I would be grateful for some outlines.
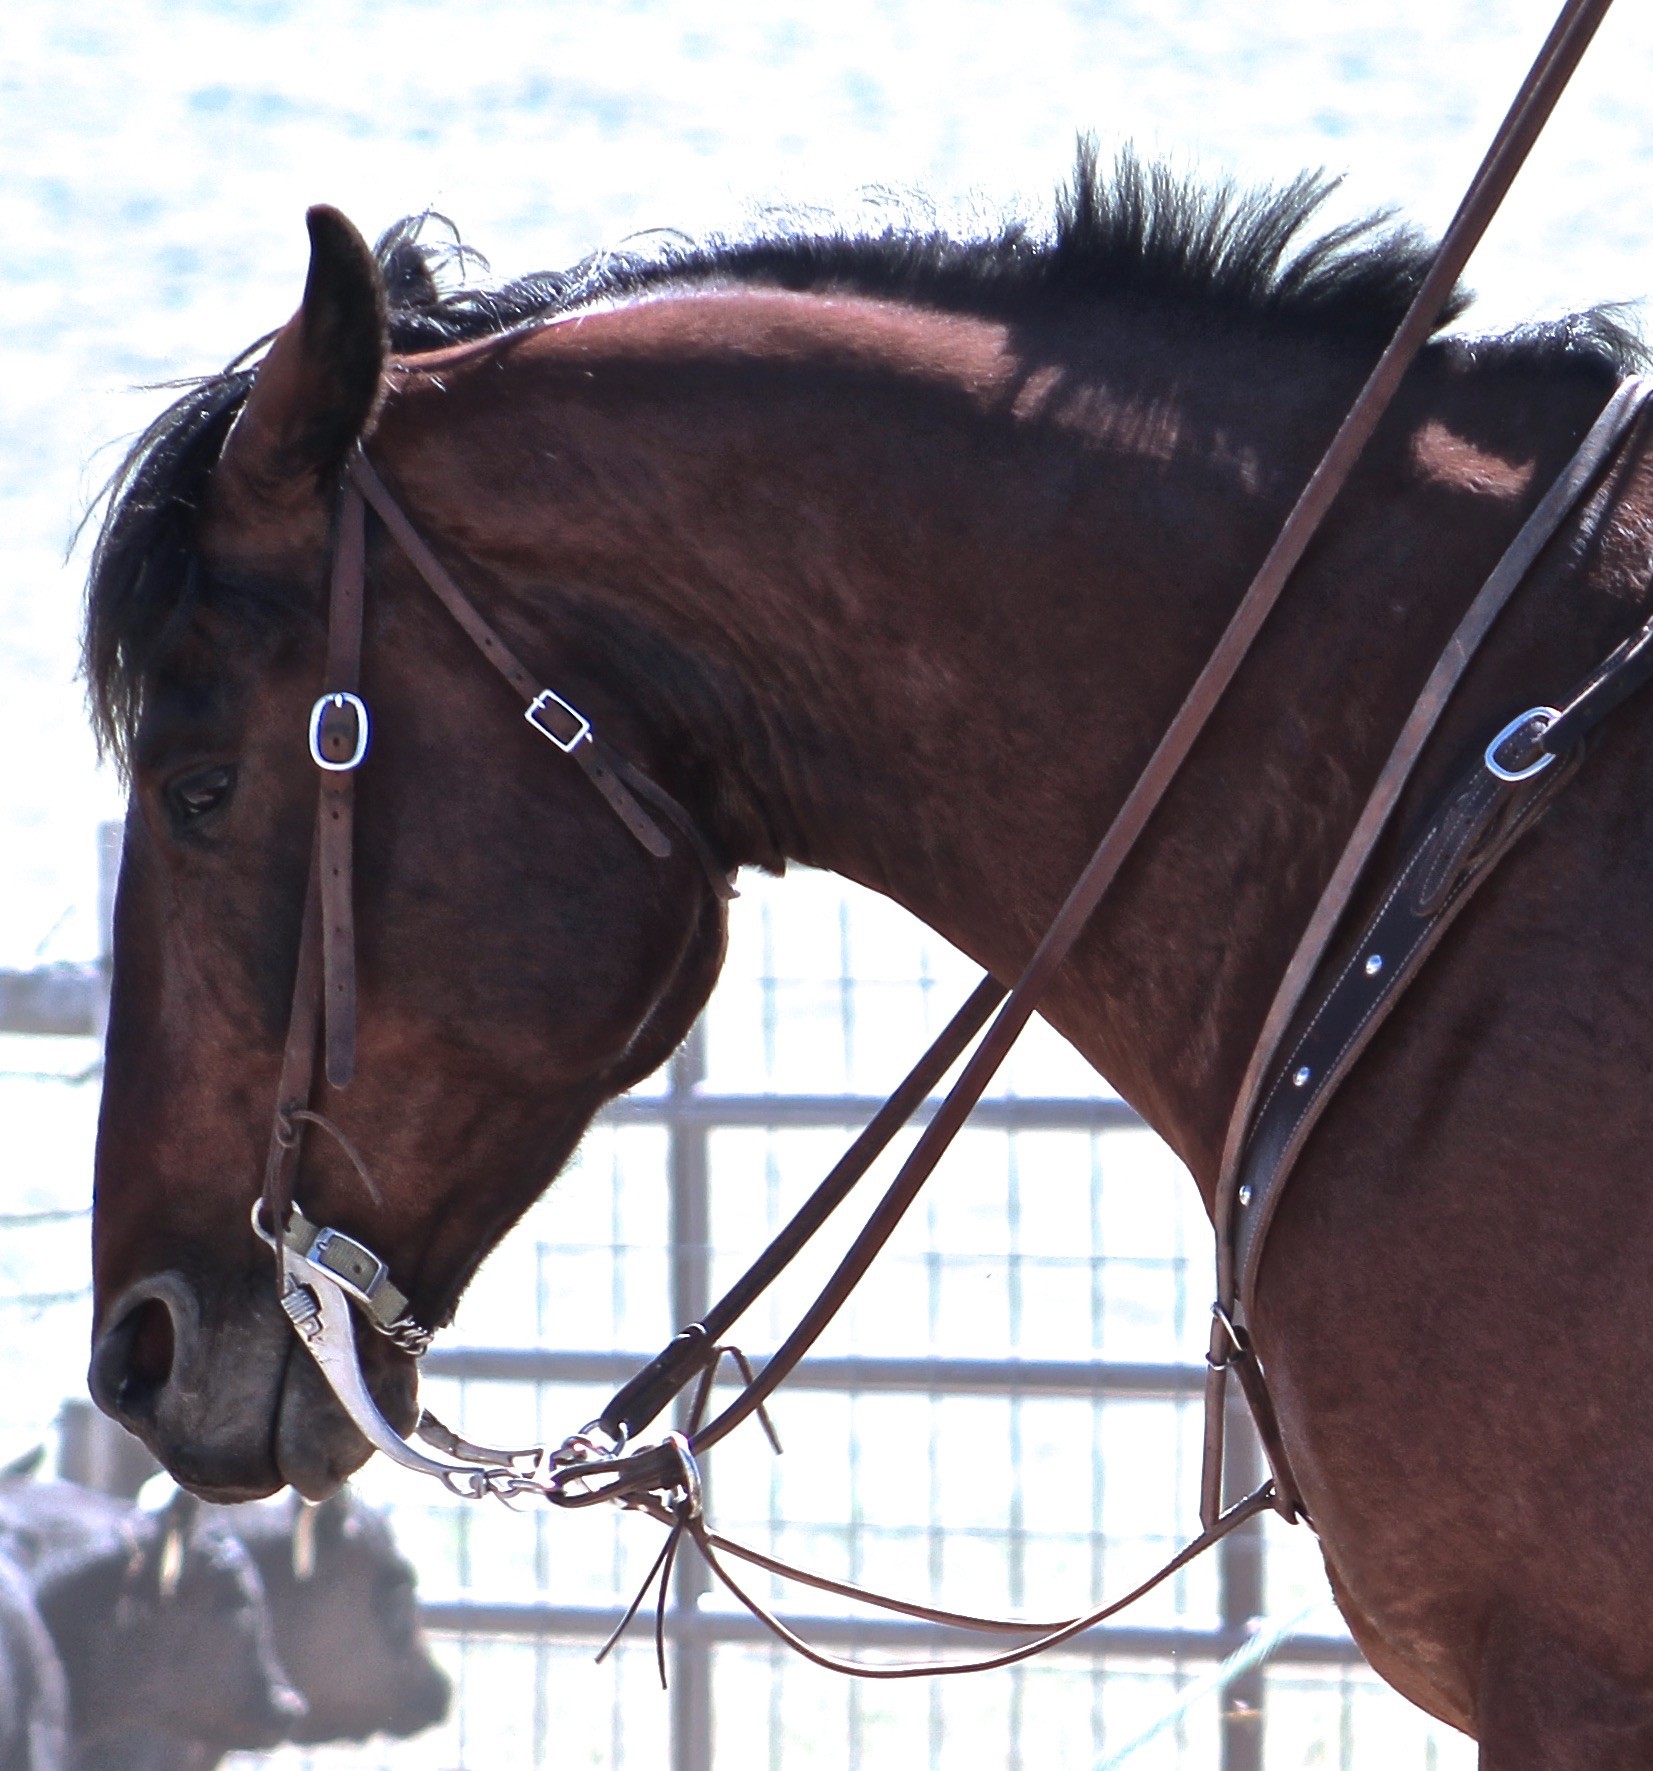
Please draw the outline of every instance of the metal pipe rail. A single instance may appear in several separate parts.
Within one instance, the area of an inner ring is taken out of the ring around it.
[[[103,1003],[106,992],[105,968],[101,962],[50,965],[27,970],[0,970],[0,1033],[42,1036],[93,1037],[102,1031]]]
[[[658,1124],[705,1130],[733,1128],[782,1129],[859,1127],[885,1105],[882,1097],[843,1095],[710,1094],[694,1088],[657,1095],[628,1095],[609,1104],[598,1117],[598,1124]],[[1131,1107],[1116,1098],[985,1097],[973,1111],[971,1125],[979,1129],[1106,1131],[1143,1128],[1143,1120]],[[940,1104],[939,1096],[920,1105],[909,1122],[917,1129],[929,1123]]]
[[[855,1356],[804,1360],[787,1380],[787,1390],[1061,1396],[1190,1399],[1203,1394],[1204,1367],[1200,1365],[911,1357],[889,1358]],[[617,1385],[631,1376],[651,1354],[543,1348],[455,1347],[434,1347],[422,1361],[422,1371],[430,1377],[499,1382]]]
[[[420,1613],[426,1629],[445,1634],[502,1636],[522,1639],[603,1642],[619,1620],[620,1608],[557,1606],[548,1603],[423,1602]],[[1147,1658],[1186,1661],[1221,1661],[1247,1644],[1249,1631],[1230,1627],[1208,1630],[1102,1625],[1053,1653],[1070,1659]],[[893,1618],[860,1619],[840,1615],[802,1616],[787,1612],[786,1621],[808,1639],[838,1650],[872,1649],[904,1652],[957,1649],[961,1634],[921,1620]],[[773,1643],[771,1634],[745,1611],[699,1606],[669,1608],[664,1626],[668,1640],[712,1645]],[[1270,1658],[1272,1663],[1362,1668],[1366,1663],[1351,1639],[1340,1635],[1307,1634],[1288,1636]],[[648,1637],[653,1618],[639,1619],[639,1640]]]

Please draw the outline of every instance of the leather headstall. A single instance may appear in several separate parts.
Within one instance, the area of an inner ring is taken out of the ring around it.
[[[317,817],[292,1001],[262,1194],[264,1224],[284,1231],[275,1238],[279,1283],[284,1283],[284,1251],[307,1252],[291,1238],[292,1187],[305,1125],[316,1125],[339,1144],[369,1191],[377,1197],[368,1168],[339,1127],[313,1107],[317,1039],[324,1031],[325,1079],[334,1090],[346,1087],[354,1075],[357,1010],[353,894],[355,776],[371,748],[371,720],[359,690],[366,579],[366,506],[372,510],[456,623],[521,698],[526,722],[582,771],[637,843],[656,860],[671,857],[674,843],[643,801],[686,841],[717,899],[736,896],[730,877],[691,815],[674,797],[597,733],[590,718],[528,670],[472,603],[399,508],[364,453],[357,449],[339,494],[329,592],[325,686],[309,716],[309,749],[319,777]],[[378,1322],[370,1311],[368,1320],[407,1346],[419,1340],[416,1324]]]

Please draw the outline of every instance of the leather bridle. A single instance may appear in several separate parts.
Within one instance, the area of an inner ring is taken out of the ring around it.
[[[369,748],[368,711],[358,695],[368,505],[450,614],[524,701],[528,722],[577,765],[651,857],[673,853],[657,813],[690,846],[719,898],[734,895],[712,847],[677,800],[597,736],[588,718],[525,669],[450,576],[358,450],[340,496],[330,595],[326,687],[312,710],[309,748],[320,773],[316,837],[275,1120],[254,1230],[276,1250],[282,1304],[346,1410],[376,1449],[467,1497],[535,1495],[565,1507],[615,1502],[649,1512],[671,1528],[655,1570],[663,1591],[678,1544],[688,1535],[729,1590],[776,1634],[822,1665],[868,1677],[899,1677],[1007,1664],[1069,1639],[1131,1602],[1263,1509],[1306,1517],[1247,1323],[1265,1234],[1295,1157],[1341,1079],[1472,891],[1554,794],[1587,731],[1653,673],[1653,620],[1623,643],[1561,708],[1529,708],[1500,730],[1407,855],[1346,965],[1328,970],[1327,957],[1374,852],[1465,669],[1538,555],[1600,479],[1647,406],[1649,382],[1621,386],[1474,600],[1409,715],[1282,978],[1234,1103],[1216,1189],[1217,1291],[1209,1356],[1201,1534],[1135,1593],[1099,1611],[1051,1625],[977,1618],[894,1600],[790,1568],[714,1533],[700,1510],[697,1457],[753,1415],[806,1354],[893,1231],[1045,994],[1205,727],[1437,319],[1470,255],[1611,1],[1568,0],[1401,323],[1295,506],[1214,651],[1013,989],[986,977],[808,1202],[727,1296],[620,1390],[598,1418],[558,1447],[501,1451],[468,1444],[426,1413],[415,1431],[439,1456],[417,1450],[384,1421],[360,1374],[351,1309],[415,1357],[430,1343],[380,1259],[367,1247],[292,1210],[292,1178],[306,1124],[333,1135],[370,1189],[372,1177],[342,1131],[310,1104],[323,1024],[327,1082],[342,1089],[353,1074],[356,1008],[351,893],[354,772]],[[700,1425],[728,1330],[812,1236],[986,1025],[987,1030],[827,1286],[757,1377],[710,1424]],[[877,1668],[824,1655],[799,1639],[732,1578],[725,1556],[907,1614],[968,1628],[1036,1637],[980,1662]],[[1228,1376],[1239,1380],[1272,1470],[1269,1481],[1225,1512],[1220,1508]],[[689,1430],[634,1450],[630,1443],[684,1387],[699,1382]]]
[[[330,579],[325,688],[312,707],[307,736],[320,781],[313,856],[301,926],[298,960],[262,1197],[266,1225],[286,1223],[304,1125],[313,1124],[334,1136],[371,1192],[374,1185],[366,1166],[334,1123],[312,1109],[318,1036],[324,1029],[325,1080],[338,1090],[354,1075],[357,1001],[353,904],[354,781],[371,745],[370,713],[358,693],[366,574],[365,507],[369,505],[453,619],[524,702],[524,719],[562,755],[576,764],[645,853],[661,861],[673,855],[673,842],[644,801],[686,841],[716,898],[727,901],[737,894],[712,845],[679,801],[599,735],[590,719],[554,689],[542,685],[479,612],[398,507],[364,453],[358,450],[349,464],[338,505]],[[406,1298],[392,1290],[376,1290],[367,1315],[408,1350],[422,1351],[430,1335],[404,1315]]]

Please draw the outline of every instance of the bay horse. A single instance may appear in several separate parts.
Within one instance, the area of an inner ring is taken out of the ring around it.
[[[1417,238],[1376,221],[1313,232],[1325,185],[1209,190],[1128,156],[1107,170],[1085,152],[1049,234],[795,233],[604,259],[489,291],[447,287],[409,225],[369,249],[343,216],[315,209],[303,305],[263,353],[189,389],[137,444],[115,488],[93,566],[85,656],[99,727],[131,775],[96,1184],[94,1395],[193,1490],[218,1499],[332,1490],[366,1453],[280,1314],[269,1254],[250,1231],[293,982],[315,789],[301,734],[318,683],[335,493],[360,444],[422,535],[513,648],[683,805],[728,867],[823,866],[892,897],[1003,980],[1015,975],[1178,704],[1429,261]],[[1493,1771],[1653,1765],[1653,1583],[1641,1562],[1653,1450],[1649,1411],[1653,1020],[1653,709],[1632,701],[1446,937],[1317,1127],[1272,1232],[1253,1325],[1343,1614],[1375,1667],[1414,1702],[1477,1737]],[[360,775],[356,893],[361,998],[356,1080],[317,1097],[371,1166],[372,1193],[329,1139],[307,1144],[297,1201],[381,1253],[421,1324],[440,1326],[491,1247],[562,1166],[601,1103],[654,1069],[684,1036],[719,973],[725,910],[687,844],[651,856],[534,730],[392,545],[372,531],[362,686],[376,734]],[[1227,1114],[1274,986],[1412,698],[1487,572],[1639,354],[1611,310],[1497,338],[1434,338],[1178,781],[1042,1009],[1175,1149],[1210,1202]],[[1653,469],[1631,448],[1545,554],[1465,679],[1386,840],[1393,855],[1459,765],[1521,709],[1560,694],[1622,636],[1647,597]],[[379,1404],[404,1431],[414,1417],[412,1363],[378,1340],[365,1353]]]

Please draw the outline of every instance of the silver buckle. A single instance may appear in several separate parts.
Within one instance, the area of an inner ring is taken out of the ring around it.
[[[370,734],[370,721],[367,706],[355,693],[341,691],[321,695],[312,707],[308,731],[310,755],[317,766],[327,772],[350,772],[358,767],[367,753]],[[356,726],[356,741],[353,753],[346,761],[331,761],[322,754],[320,737],[322,720],[329,707],[341,709],[348,707],[354,712]]]
[[[313,1225],[296,1206],[291,1209],[298,1230],[291,1227],[279,1240],[290,1255],[321,1270],[336,1287],[364,1310],[371,1326],[400,1349],[418,1359],[428,1351],[434,1335],[407,1314],[407,1300],[390,1279],[387,1263],[366,1245],[331,1227]],[[316,1313],[292,1298],[307,1295],[304,1287],[290,1287],[282,1301],[297,1328],[309,1333],[306,1323]],[[262,1224],[262,1198],[253,1204],[252,1226],[257,1237],[273,1248],[278,1241]]]
[[[1555,753],[1542,750],[1536,760],[1519,770],[1508,770],[1497,761],[1497,753],[1507,741],[1524,727],[1536,720],[1543,721],[1534,737],[1540,737],[1559,716],[1559,710],[1549,706],[1539,706],[1527,710],[1508,723],[1492,740],[1487,747],[1484,760],[1487,768],[1495,777],[1507,783],[1519,783],[1535,776],[1556,760]]]
[[[388,1275],[384,1261],[364,1245],[336,1229],[321,1227],[306,1254],[312,1263],[325,1269],[342,1287],[365,1305],[371,1307],[374,1294]]]
[[[542,689],[528,706],[524,715],[525,720],[566,755],[571,753],[582,743],[590,738],[593,730],[591,722],[567,701],[550,689]],[[563,740],[544,720],[543,715],[547,707],[553,704],[570,716],[577,724],[577,730],[571,739]]]

